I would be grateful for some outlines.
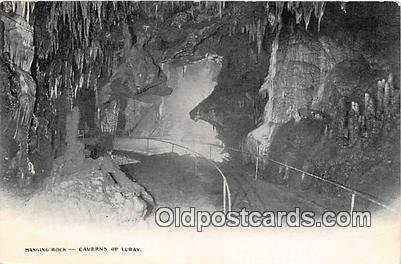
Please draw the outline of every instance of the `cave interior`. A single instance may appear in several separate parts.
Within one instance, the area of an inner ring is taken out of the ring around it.
[[[350,194],[343,186],[388,205],[400,196],[400,7],[391,2],[192,2],[182,1],[144,2],[4,2],[0,3],[0,48],[1,52],[0,121],[0,189],[18,199],[27,199],[27,207],[58,211],[65,217],[76,209],[77,215],[122,221],[137,221],[150,215],[156,206],[193,206],[214,211],[226,203],[220,175],[213,165],[219,166],[231,190],[230,206],[234,209],[245,207],[253,209],[285,208],[300,204],[305,207],[349,209]],[[355,208],[376,208],[374,204],[363,198],[356,198]],[[82,205],[79,209],[71,205],[78,199]]]

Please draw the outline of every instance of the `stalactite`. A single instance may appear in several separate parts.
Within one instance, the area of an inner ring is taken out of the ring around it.
[[[315,16],[318,20],[318,31],[320,31],[321,20],[323,16],[325,8],[326,3],[324,2],[313,2],[314,8],[314,14]]]
[[[52,2],[50,8],[50,13],[47,18],[46,26],[49,32],[50,46],[43,58],[48,58],[59,52],[61,46],[65,47],[64,40],[64,28],[69,31],[70,50],[67,50],[67,54],[73,52],[72,60],[74,63],[74,72],[72,72],[72,67],[68,67],[68,73],[64,72],[62,74],[67,77],[63,82],[62,86],[58,83],[60,89],[66,85],[68,89],[74,90],[79,80],[74,76],[81,76],[84,72],[91,71],[95,62],[104,61],[109,68],[105,71],[107,75],[112,75],[118,63],[115,54],[106,54],[102,49],[106,48],[98,44],[94,45],[93,32],[91,28],[96,26],[101,28],[104,26],[103,21],[111,20],[110,16],[115,17],[111,22],[116,25],[125,20],[119,11],[124,10],[134,11],[141,6],[137,3],[123,3],[114,1],[109,5],[101,1],[89,2]],[[234,24],[229,26],[228,34],[233,35],[237,32],[237,25],[243,33],[248,33],[249,41],[256,42],[257,50],[257,55],[260,56],[266,26],[268,21],[273,21],[274,25],[273,30],[281,29],[282,23],[282,15],[284,7],[294,14],[298,23],[303,16],[305,21],[305,28],[308,28],[311,12],[313,11],[319,22],[320,29],[320,21],[324,13],[325,3],[321,2],[312,4],[296,2],[277,2],[273,4],[267,2],[264,7],[265,11],[268,15],[269,20],[258,18],[245,22],[234,19]],[[188,3],[162,3],[164,2],[146,5],[145,11],[149,17],[159,19],[163,19],[165,10],[169,8],[169,13],[177,7]],[[238,6],[232,3],[226,8],[225,1],[221,2],[208,2],[197,4],[198,8],[203,8],[210,9],[212,13],[218,15],[222,18],[224,11],[234,14],[241,10]],[[20,10],[28,21],[36,4],[34,3],[13,2],[12,6],[14,11]],[[83,86],[78,84],[79,89],[88,86],[90,82],[85,81]],[[10,54],[15,55],[14,49]],[[45,45],[43,42],[38,45]],[[67,79],[71,80],[69,84]],[[72,91],[71,94],[77,94]]]
[[[260,18],[257,23],[257,42],[258,56],[260,55],[262,47],[263,36],[264,34],[264,28],[262,24]]]
[[[295,12],[296,24],[299,24],[301,21],[303,14],[302,8],[295,8]]]
[[[219,16],[221,20],[222,17],[222,2],[220,1],[218,2],[219,8]]]
[[[307,30],[309,25],[310,19],[313,9],[312,3],[310,2],[303,2],[302,4],[303,10],[303,14],[305,26],[305,30]]]
[[[277,23],[278,28],[281,29],[282,25],[282,14],[284,7],[284,2],[276,2],[276,13],[275,15]]]
[[[266,2],[265,6],[265,10],[266,14],[269,14],[270,9],[269,4],[269,2]]]
[[[276,73],[277,52],[279,45],[279,43],[280,27],[279,27],[276,32],[275,38],[272,44],[272,48],[271,52],[269,68],[268,75],[265,80],[259,91],[262,95],[266,98],[268,94],[272,95],[273,91],[274,80]]]
[[[342,2],[341,5],[341,9],[344,13],[348,12],[346,10],[347,3],[346,2]]]

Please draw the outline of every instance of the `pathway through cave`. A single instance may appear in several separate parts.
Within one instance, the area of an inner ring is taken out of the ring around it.
[[[148,152],[144,151],[138,152],[122,150],[115,150],[114,155],[127,157],[138,162],[121,165],[121,169],[131,178],[147,188],[154,198],[157,207],[178,207],[185,208],[194,207],[198,210],[206,210],[211,211],[222,210],[223,199],[222,178],[215,168],[203,158],[197,157],[178,151],[178,153],[167,151],[163,148],[158,149],[156,144]],[[232,209],[238,211],[242,209],[263,211],[268,210],[278,211],[291,210],[298,206],[302,210],[312,210],[318,214],[322,212],[324,208],[311,200],[305,199],[302,195],[291,190],[260,179],[255,180],[249,171],[238,162],[234,161],[216,163],[222,170],[226,177],[231,191]],[[133,145],[137,139],[131,139]]]
[[[141,162],[122,165],[121,168],[130,178],[145,186],[155,199],[156,207],[168,207],[172,208],[177,207],[185,208],[194,207],[198,210],[203,210],[212,211],[221,209],[222,201],[222,180],[218,172],[203,159],[187,155],[180,156],[175,153],[168,153],[149,156],[130,152],[117,152],[118,154],[128,156]]]

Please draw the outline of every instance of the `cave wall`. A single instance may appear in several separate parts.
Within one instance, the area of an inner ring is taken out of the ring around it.
[[[220,70],[221,66],[218,60],[212,57],[184,66],[164,65],[162,70],[166,72],[168,80],[168,86],[173,89],[172,94],[165,96],[160,96],[151,104],[146,104],[138,100],[131,100],[129,106],[131,110],[125,109],[125,120],[130,120],[125,124],[125,129],[130,135],[137,136],[146,136],[161,137],[179,140],[196,140],[209,141],[215,143],[217,134],[213,129],[212,125],[202,120],[191,120],[190,112],[200,103],[212,93],[216,84],[215,80]],[[139,109],[134,105],[144,105]],[[144,95],[139,98],[144,100]]]
[[[399,180],[396,172],[399,165],[394,159],[399,151],[399,144],[390,145],[387,141],[398,142],[399,132],[397,125],[399,118],[399,58],[399,42],[399,7],[390,3],[375,4],[355,3],[347,7],[347,13],[342,13],[332,5],[327,6],[321,27],[321,31],[317,31],[312,21],[308,30],[290,20],[277,32],[278,38],[276,50],[272,44],[272,54],[275,58],[263,85],[260,89],[261,96],[268,94],[269,100],[265,106],[263,123],[248,134],[242,149],[252,154],[244,156],[246,161],[254,161],[257,155],[263,155],[262,164],[271,178],[281,181],[288,181],[288,175],[280,166],[269,164],[269,158],[303,169],[385,198],[382,191],[372,190],[373,182],[381,177],[384,185],[391,186],[399,186]],[[391,190],[389,196],[396,197],[397,190]],[[293,179],[300,181],[302,175],[294,175]],[[380,157],[381,163],[373,160],[375,156]],[[386,168],[386,162],[392,165]],[[301,134],[306,129],[307,133]]]
[[[32,181],[32,177],[35,173],[35,166],[29,154],[31,148],[30,133],[34,128],[36,130],[37,120],[34,114],[34,108],[37,89],[36,84],[31,75],[31,67],[34,55],[33,34],[33,29],[29,22],[29,17],[31,9],[30,5],[15,5],[10,2],[2,5],[1,24],[1,43],[0,58],[2,81],[0,89],[0,95],[1,105],[0,112],[2,127],[0,134],[0,141],[1,145],[0,156],[0,167],[1,175],[6,175],[1,179],[6,179],[11,184],[17,184],[21,187],[27,185]],[[11,177],[14,175],[18,175],[18,177]]]
[[[194,120],[203,120],[215,127],[219,138],[228,146],[241,147],[250,153],[243,158],[252,161],[258,153],[274,158],[276,142],[281,142],[283,125],[296,127],[307,120],[313,120],[322,125],[322,139],[329,137],[351,149],[362,138],[372,138],[384,131],[379,127],[383,124],[393,137],[391,128],[396,121],[399,98],[399,8],[393,3],[317,3],[279,2],[234,3],[212,2],[193,3],[125,2],[36,3],[27,9],[25,5],[10,5],[9,14],[20,12],[34,29],[33,44],[35,50],[34,57],[23,45],[32,41],[31,36],[25,41],[13,41],[20,57],[16,63],[32,63],[31,71],[38,88],[35,109],[35,115],[40,125],[31,133],[32,149],[37,149],[37,153],[52,152],[52,158],[60,156],[65,152],[66,144],[65,124],[67,115],[75,105],[79,105],[82,115],[79,128],[114,135],[117,131],[161,135],[166,124],[158,123],[167,110],[166,98],[183,98],[173,94],[174,83],[167,84],[168,69],[161,69],[168,64],[174,65],[179,69],[215,54],[223,59],[213,92],[196,105],[181,110]],[[17,36],[9,26],[3,24],[4,32]],[[1,42],[4,48],[11,43],[6,40]],[[89,99],[94,98],[95,103],[87,104]]]

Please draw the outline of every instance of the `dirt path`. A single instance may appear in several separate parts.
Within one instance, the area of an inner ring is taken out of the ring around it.
[[[129,164],[121,166],[124,172],[146,188],[154,198],[157,207],[180,207],[185,208],[194,207],[198,210],[210,210],[208,211],[220,210],[222,206],[222,181],[221,177],[215,169],[210,166],[204,160],[197,158],[197,165],[194,158],[188,155],[180,156],[174,153],[148,156],[130,153],[130,157],[142,161],[135,164]]]
[[[210,211],[222,209],[222,181],[221,177],[215,169],[203,159],[197,158],[197,164],[195,165],[194,158],[188,155],[180,156],[174,153],[147,156],[130,152],[119,152],[119,154],[123,154],[140,161],[139,163],[123,165],[122,168],[124,172],[146,188],[153,196],[156,202],[157,207],[163,206],[174,207],[179,206],[185,208],[194,207],[198,210],[208,210]],[[232,210],[239,210],[245,207],[248,210],[294,210],[294,207],[300,207],[301,210],[313,210],[318,213],[323,209],[311,202],[305,200],[288,190],[276,186],[263,180],[253,180],[251,176],[236,166],[229,166],[226,164],[220,164],[221,168],[226,175],[231,190]]]

